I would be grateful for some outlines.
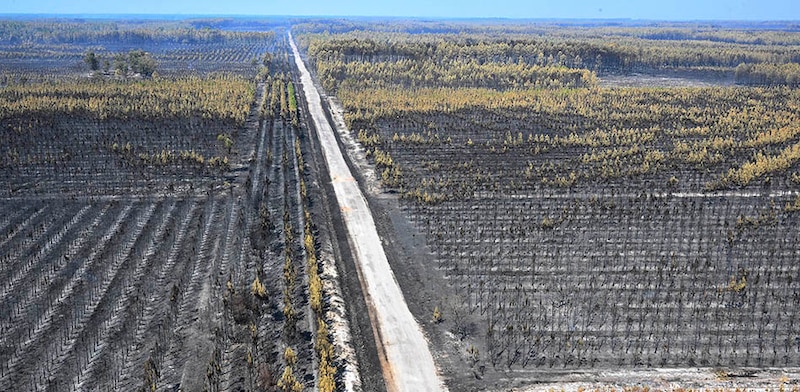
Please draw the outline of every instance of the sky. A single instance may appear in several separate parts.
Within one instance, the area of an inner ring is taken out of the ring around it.
[[[341,1],[329,0],[267,0],[255,1],[233,0],[0,0],[0,14],[140,14],[236,15],[358,16],[437,17],[464,18],[539,18],[598,19],[701,20],[800,20],[800,0],[559,0],[354,0]]]

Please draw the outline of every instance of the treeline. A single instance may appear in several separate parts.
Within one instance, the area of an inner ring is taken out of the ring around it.
[[[327,39],[315,36],[306,38],[310,63],[315,68],[323,87],[332,92],[338,91],[341,85],[351,88],[378,88],[397,86],[410,88],[429,87],[482,87],[498,89],[591,87],[597,83],[594,72],[579,67],[585,63],[579,58],[568,58],[562,51],[555,57],[541,54],[532,61],[509,55],[507,49],[486,46],[478,47],[471,41],[448,41],[446,37],[430,42],[417,42],[415,37],[409,36],[399,37],[399,42],[377,41],[370,38],[360,39]]]
[[[18,45],[25,43],[47,43],[51,44],[70,43],[82,43],[101,44],[115,42],[122,42],[130,44],[159,43],[210,43],[243,40],[274,39],[275,33],[271,31],[263,32],[227,31],[208,27],[198,28],[188,22],[179,21],[100,21],[42,19],[44,20],[0,21],[0,44]]]
[[[596,85],[596,75],[587,69],[573,69],[562,66],[543,66],[520,63],[511,64],[491,62],[481,64],[474,60],[466,61],[455,60],[440,62],[429,60],[412,61],[408,59],[394,62],[373,62],[361,61],[351,62],[333,61],[329,62],[321,61],[316,63],[317,75],[324,88],[331,92],[336,92],[343,83],[348,88],[379,88],[398,86],[409,88],[430,87],[484,87],[497,89],[590,87]]]
[[[773,85],[800,86],[800,64],[796,63],[777,64],[765,63],[759,64],[740,64],[735,71],[735,78],[737,83],[753,85]]]
[[[561,66],[573,68],[585,68],[595,70],[605,67],[617,66],[625,61],[619,54],[609,49],[584,42],[551,42],[522,37],[512,39],[478,35],[442,35],[434,36],[384,33],[378,34],[363,32],[355,32],[339,36],[314,35],[301,38],[301,44],[306,45],[309,54],[314,60],[337,61],[363,61],[374,62],[407,60],[412,61],[428,60],[439,63],[445,61],[474,61],[480,64],[488,62],[523,64],[543,66]]]
[[[442,34],[416,34],[401,32],[375,32],[370,25],[363,30],[356,30],[342,34],[310,33],[300,39],[309,52],[322,58],[339,58],[343,60],[386,60],[431,58],[436,59],[474,59],[480,61],[524,62],[539,65],[562,65],[575,68],[585,68],[597,71],[629,71],[668,68],[720,68],[731,69],[742,63],[777,63],[800,62],[800,47],[793,42],[800,39],[800,32],[780,44],[771,45],[705,40],[651,39],[643,38],[656,33],[660,30],[631,29],[607,30],[611,28],[585,29],[565,27],[560,29],[549,27],[524,33],[515,31],[514,26],[507,27],[511,32],[466,32]],[[723,31],[718,34],[744,34],[745,32]]]
[[[0,121],[27,119],[43,120],[67,116],[83,117],[102,121],[109,119],[127,120],[131,119],[158,120],[195,118],[212,121],[226,122],[238,126],[243,126],[256,90],[253,83],[241,76],[215,75],[207,78],[193,77],[177,79],[156,79],[137,81],[107,80],[91,80],[17,84],[11,84],[0,90]],[[8,121],[9,127],[15,121]]]
[[[781,26],[776,26],[762,30],[757,30],[752,28],[734,29],[728,29],[711,26],[705,26],[700,28],[684,27],[670,27],[666,28],[656,27],[646,27],[627,29],[616,28],[612,29],[607,29],[611,34],[632,36],[645,39],[656,40],[702,41],[732,43],[754,45],[800,45],[800,32],[784,30]]]
[[[746,44],[773,45],[793,45],[800,44],[800,25],[794,22],[749,22],[743,21],[685,22],[639,21],[565,20],[554,21],[506,20],[501,22],[493,21],[463,21],[385,20],[374,18],[370,20],[335,19],[321,19],[295,24],[292,29],[298,33],[320,33],[339,34],[357,31],[368,31],[388,33],[429,34],[521,34],[541,36],[556,36],[574,38],[582,38],[603,36],[610,37],[634,37],[653,40],[686,40],[713,41]]]

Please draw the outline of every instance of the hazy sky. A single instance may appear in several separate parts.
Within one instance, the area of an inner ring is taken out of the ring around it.
[[[274,15],[389,16],[436,17],[495,17],[518,18],[619,18],[677,20],[800,20],[800,0],[599,0],[538,0],[534,1],[514,0],[354,0],[343,1],[327,0],[268,0],[254,1],[232,0],[0,0],[0,13],[97,14],[175,14]]]

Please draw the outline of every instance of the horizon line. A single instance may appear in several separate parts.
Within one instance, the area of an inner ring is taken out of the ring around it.
[[[323,15],[261,14],[193,13],[60,13],[0,13],[0,18],[10,17],[15,18],[73,18],[92,19],[163,18],[184,19],[226,17],[224,18],[251,19],[282,18],[313,19],[383,19],[416,20],[493,21],[572,21],[595,22],[662,22],[687,23],[800,23],[800,19],[663,19],[640,18],[622,17],[609,18],[595,17],[591,18],[577,17],[529,17],[523,18],[503,16],[487,17],[478,16],[474,17],[466,16],[402,16],[380,15]]]

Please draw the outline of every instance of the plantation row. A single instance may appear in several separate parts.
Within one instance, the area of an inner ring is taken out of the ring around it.
[[[485,198],[409,209],[412,218],[428,237],[439,264],[455,287],[465,306],[446,311],[444,317],[455,318],[456,333],[485,335],[486,361],[499,368],[571,368],[633,366],[724,366],[757,367],[796,366],[800,361],[800,343],[794,334],[798,320],[793,310],[800,300],[799,272],[793,260],[798,256],[797,213],[783,214],[779,206],[770,220],[751,226],[744,222],[770,215],[762,209],[765,199],[740,197],[675,198],[568,196],[529,192],[522,198]],[[480,315],[486,322],[471,331],[458,312]],[[781,207],[786,198],[769,199]]]
[[[4,144],[0,149],[0,171],[6,173],[3,192],[7,194],[22,192],[76,194],[109,194],[138,193],[145,189],[164,192],[186,191],[222,184],[225,174],[247,150],[256,136],[241,130],[246,126],[257,127],[258,117],[249,117],[255,97],[254,83],[237,76],[216,76],[207,78],[163,79],[140,81],[69,81],[7,86],[0,95]]]
[[[4,345],[12,349],[3,355],[3,388],[23,390],[49,387],[60,391],[71,387],[85,388],[97,381],[97,389],[112,389],[131,383],[130,391],[141,382],[141,373],[125,374],[124,367],[139,370],[141,363],[116,363],[116,352],[122,353],[124,358],[147,357],[160,332],[165,335],[164,317],[154,313],[174,311],[170,290],[185,290],[190,295],[197,295],[197,288],[184,286],[193,263],[200,263],[190,255],[188,240],[196,235],[191,228],[222,216],[203,218],[196,201],[165,200],[161,202],[109,202],[84,205],[76,202],[40,201],[44,213],[29,224],[13,223],[5,228],[6,238],[14,251],[6,252],[10,268],[4,276]],[[21,237],[34,234],[40,239],[31,245],[20,241]],[[24,255],[34,253],[38,256],[29,258]],[[199,242],[208,243],[204,236]]]
[[[322,279],[319,243],[311,194],[318,191],[304,159],[311,147],[300,120],[286,49],[275,46],[272,53],[259,52],[247,78],[236,75],[211,75],[131,81],[102,78],[87,80],[6,81],[0,105],[3,142],[1,171],[4,202],[0,204],[0,288],[1,304],[0,387],[5,390],[101,391],[242,390],[335,390],[338,364],[327,322],[330,283]]]

